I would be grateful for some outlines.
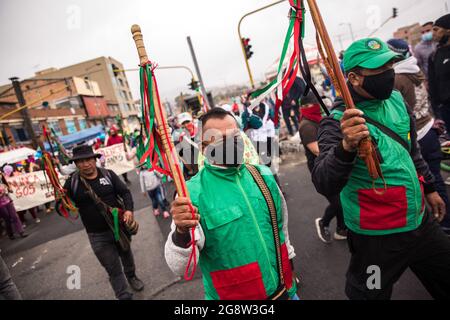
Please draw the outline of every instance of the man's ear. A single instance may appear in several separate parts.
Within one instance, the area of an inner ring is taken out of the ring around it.
[[[363,81],[363,77],[359,75],[354,72],[350,72],[348,75],[348,79],[351,84],[355,87],[356,86],[361,86]]]

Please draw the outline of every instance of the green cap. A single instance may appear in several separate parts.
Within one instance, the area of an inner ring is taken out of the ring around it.
[[[356,67],[359,67],[367,69],[377,69],[383,66],[387,63],[395,59],[400,60],[404,58],[401,55],[391,50],[387,44],[378,38],[365,38],[367,39],[362,39],[355,42],[348,48],[344,54],[344,61],[343,59],[345,73]]]

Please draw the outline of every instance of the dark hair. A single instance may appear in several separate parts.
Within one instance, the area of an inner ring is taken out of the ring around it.
[[[424,27],[425,27],[429,25],[434,25],[434,22],[430,21],[425,23],[421,26]]]
[[[234,120],[235,119],[232,113],[221,108],[216,107],[214,108],[213,108],[206,113],[201,116],[200,119],[202,127],[204,127],[206,124],[208,120],[215,119],[223,119],[227,116],[231,116]]]

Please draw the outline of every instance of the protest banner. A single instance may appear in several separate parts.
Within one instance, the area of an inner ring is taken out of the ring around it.
[[[14,203],[17,212],[29,209],[49,202],[54,201],[54,193],[53,188],[48,178],[45,176],[44,171],[35,171],[35,172],[23,174],[6,178],[12,190],[10,196]],[[64,176],[60,175],[60,180],[63,185],[65,181]]]
[[[105,168],[114,171],[118,175],[131,171],[135,170],[135,165],[133,161],[127,160],[126,153],[122,144],[118,144],[109,147],[101,148],[95,151],[97,153],[103,155],[104,159],[100,159],[105,162]]]

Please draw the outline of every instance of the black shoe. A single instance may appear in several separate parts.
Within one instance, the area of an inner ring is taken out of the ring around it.
[[[317,218],[315,221],[317,232],[320,239],[322,241],[325,243],[331,243],[331,235],[329,229],[329,228],[324,226],[321,218]]]
[[[136,291],[142,291],[144,288],[144,284],[140,279],[135,276],[133,277],[128,278],[128,282],[132,289]]]
[[[347,230],[345,229],[336,229],[336,232],[334,234],[334,239],[337,240],[346,240],[347,238]]]
[[[13,240],[16,239],[14,235],[8,235],[9,239]]]

